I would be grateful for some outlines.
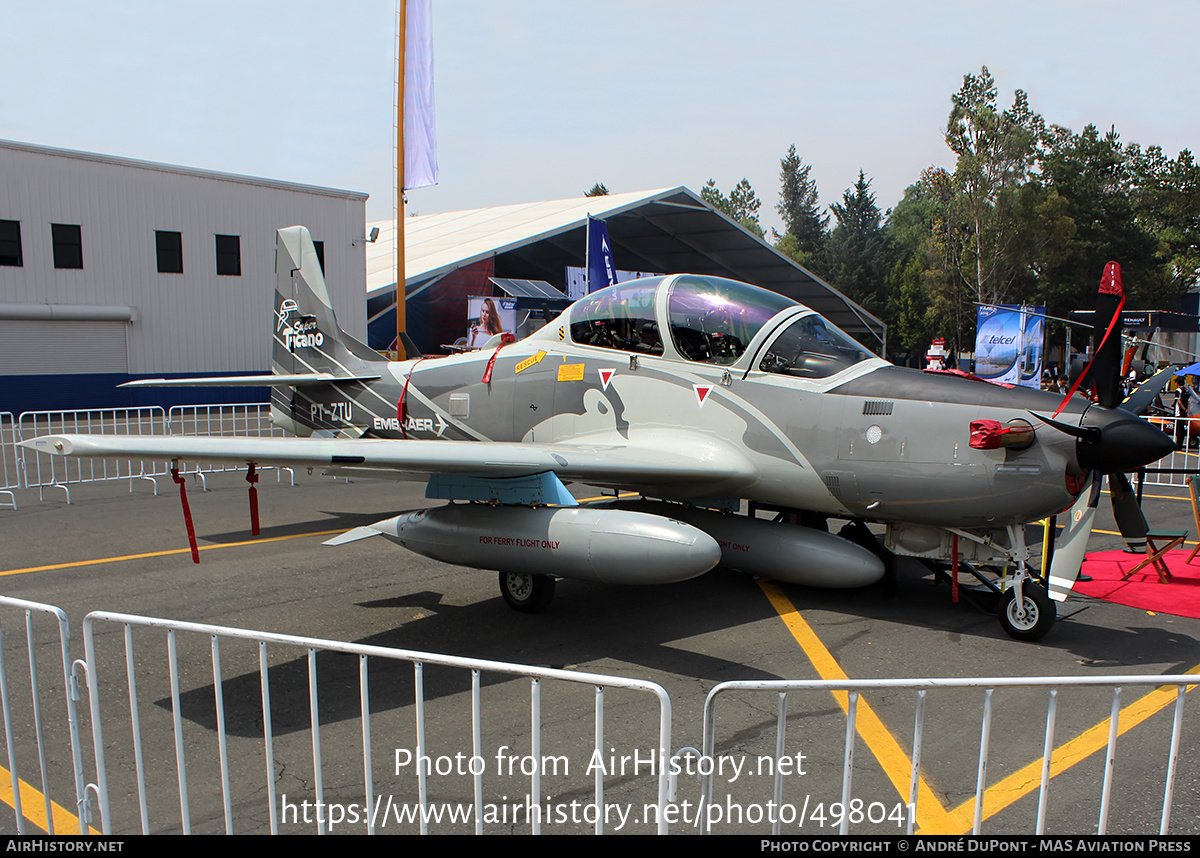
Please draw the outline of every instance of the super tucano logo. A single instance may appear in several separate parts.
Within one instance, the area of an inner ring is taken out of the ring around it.
[[[315,317],[301,315],[296,301],[286,298],[280,305],[277,315],[277,332],[283,334],[285,348],[293,352],[296,348],[317,347],[323,345],[323,333],[318,329]],[[290,319],[293,313],[299,317],[293,324]]]

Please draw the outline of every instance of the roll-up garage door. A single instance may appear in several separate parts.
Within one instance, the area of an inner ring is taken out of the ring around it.
[[[44,320],[0,320],[0,376],[13,375],[128,373],[128,360],[126,333],[127,323],[120,321]]]

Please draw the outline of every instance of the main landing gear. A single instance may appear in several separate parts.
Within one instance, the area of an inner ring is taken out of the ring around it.
[[[554,594],[556,579],[548,575],[500,571],[499,576],[499,584],[502,596],[508,605],[514,610],[525,613],[540,613],[546,610]]]

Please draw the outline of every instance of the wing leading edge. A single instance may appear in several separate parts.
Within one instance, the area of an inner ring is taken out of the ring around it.
[[[379,476],[458,474],[484,479],[508,479],[550,472],[564,480],[620,489],[650,490],[681,497],[736,497],[759,480],[752,463],[737,450],[712,439],[673,432],[668,436],[650,432],[634,441],[585,444],[551,444],[414,440],[312,438],[225,438],[198,436],[138,436],[48,435],[22,442],[22,446],[42,454],[90,458],[172,460],[331,468],[378,472]]]

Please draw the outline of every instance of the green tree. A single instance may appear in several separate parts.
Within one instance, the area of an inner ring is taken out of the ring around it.
[[[830,206],[837,223],[831,234],[820,257],[819,273],[835,287],[876,315],[885,315],[887,300],[886,277],[893,264],[892,243],[883,226],[883,217],[870,190],[870,182],[861,170],[854,188],[844,191],[842,203]]]
[[[765,236],[758,220],[758,212],[762,204],[747,179],[743,178],[730,193],[727,198],[717,187],[714,180],[710,178],[701,190],[701,198],[716,209],[720,211],[745,228],[760,237]]]
[[[794,143],[781,160],[779,202],[776,208],[786,227],[785,236],[777,236],[777,246],[781,245],[784,237],[790,236],[793,240],[788,246],[793,251],[783,250],[794,258],[808,257],[818,252],[826,241],[829,215],[822,216],[818,204],[818,191],[815,181],[810,178],[811,165],[804,164],[797,154]]]
[[[1195,288],[1200,281],[1200,169],[1189,150],[1183,149],[1175,159],[1166,159],[1160,147],[1151,146],[1144,151],[1132,144],[1126,151],[1131,176],[1133,205],[1137,218],[1157,238],[1156,257],[1162,266],[1161,276],[1165,279],[1171,292],[1178,293]]]
[[[945,135],[946,143],[958,158],[952,177],[952,211],[942,226],[946,233],[943,237],[954,271],[981,303],[1004,303],[1009,297],[1010,289],[1023,270],[1026,238],[1021,232],[1028,224],[1019,216],[1020,193],[1030,179],[1039,155],[1039,145],[1045,133],[1043,119],[1029,109],[1026,93],[1016,90],[1012,107],[1003,111],[998,110],[996,84],[985,66],[978,75],[965,74],[962,87],[953,97]]]
[[[921,180],[908,187],[903,198],[889,214],[886,229],[897,259],[888,275],[888,295],[886,319],[889,325],[888,344],[896,351],[920,357],[934,336],[945,336],[958,350],[962,340],[959,323],[964,314],[962,304],[969,299],[959,278],[949,270],[941,223],[946,217],[952,191],[950,177],[944,170],[931,168],[925,171]]]
[[[1132,164],[1114,128],[1102,136],[1091,124],[1078,135],[1060,129],[1043,162],[1042,185],[1062,200],[1061,216],[1069,219],[1072,229],[1063,238],[1061,251],[1045,263],[1043,292],[1049,304],[1061,307],[1092,305],[1097,284],[1106,262],[1114,259],[1121,263],[1126,291],[1133,304],[1143,306],[1173,304],[1175,296],[1172,281],[1158,253],[1158,241],[1143,217],[1138,217],[1132,193]]]
[[[596,197],[609,195],[609,190],[603,182],[596,182],[585,194],[586,197]]]
[[[926,273],[919,254],[910,254],[897,261],[887,277],[888,293],[888,344],[893,352],[903,352],[908,359],[905,363],[912,365],[911,359],[914,354],[921,355],[930,343],[938,320],[924,281]]]

